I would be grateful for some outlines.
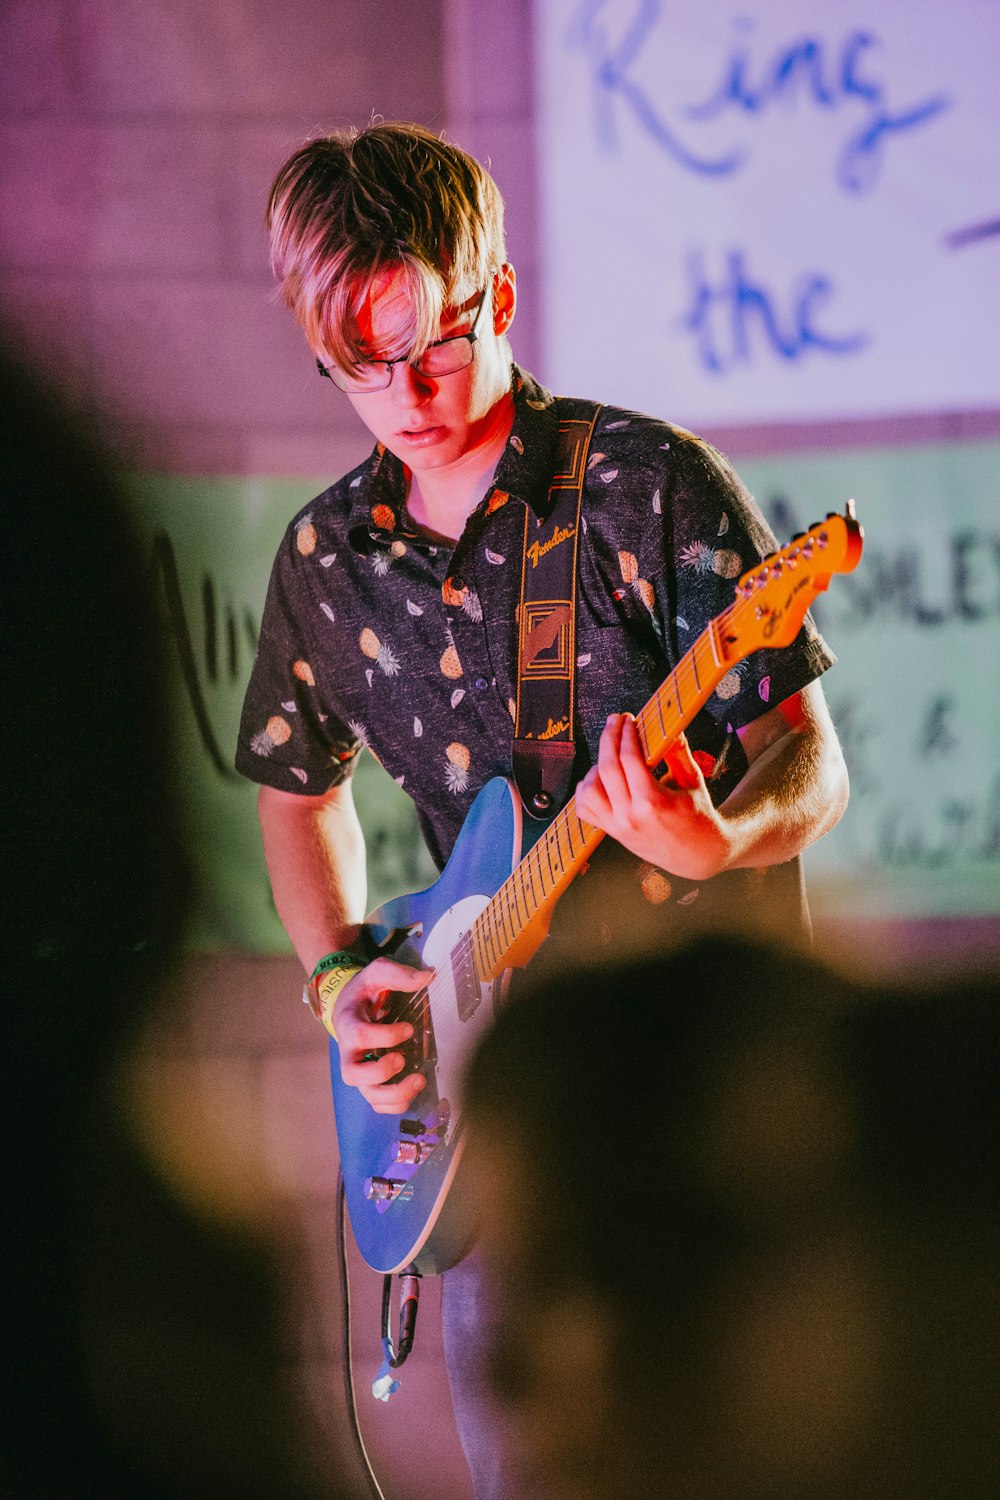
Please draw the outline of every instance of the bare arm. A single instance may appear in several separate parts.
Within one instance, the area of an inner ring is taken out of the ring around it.
[[[258,811],[276,908],[307,974],[324,955],[356,944],[366,908],[366,872],[364,839],[348,781],[319,797],[299,796],[264,787],[258,797]],[[403,1055],[392,1050],[413,1036],[411,1024],[384,1021],[387,1000],[392,991],[414,990],[426,983],[431,971],[416,970],[379,956],[345,985],[335,1001],[334,1021],[344,1082],[357,1088],[377,1112],[404,1113],[426,1082],[418,1073],[395,1082],[404,1065]]]
[[[300,796],[262,786],[257,802],[266,859],[277,912],[307,973],[326,954],[355,943],[365,913],[367,888],[364,840],[349,780],[318,797]]]
[[[749,763],[748,771],[721,808],[733,838],[729,867],[768,866],[792,858],[833,828],[846,810],[849,794],[848,772],[821,686],[816,681],[737,733]]]
[[[847,770],[819,683],[813,683],[739,732],[750,769],[721,807],[713,807],[703,776],[682,736],[668,756],[669,778],[659,782],[645,766],[633,718],[613,715],[602,736],[597,765],[588,772],[575,796],[579,813],[639,856],[677,875],[701,881],[728,869],[765,866],[789,860],[833,827],[842,815],[848,799]]]

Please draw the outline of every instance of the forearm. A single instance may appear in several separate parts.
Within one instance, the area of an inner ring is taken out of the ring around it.
[[[262,787],[258,802],[264,848],[276,910],[306,971],[310,973],[323,955],[355,943],[366,910],[366,873],[364,837],[348,789],[326,798],[301,798]]]
[[[729,868],[761,867],[781,863],[796,856],[835,826],[846,807],[848,792],[847,774],[837,741],[824,735],[790,730],[758,754],[737,787],[718,809],[731,847],[725,864]]]

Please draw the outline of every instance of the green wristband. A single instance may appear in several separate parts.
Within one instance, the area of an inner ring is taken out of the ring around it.
[[[304,989],[303,997],[334,1040],[337,1040],[332,1019],[333,1006],[339,993],[354,975],[366,967],[366,961],[351,951],[339,950],[327,955],[318,962]]]

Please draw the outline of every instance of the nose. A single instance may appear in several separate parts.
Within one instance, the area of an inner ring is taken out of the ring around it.
[[[402,407],[414,407],[424,404],[432,392],[431,382],[415,370],[413,366],[404,360],[393,364],[390,389],[395,403]]]

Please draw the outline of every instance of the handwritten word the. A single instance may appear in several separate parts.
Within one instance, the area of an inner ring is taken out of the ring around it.
[[[794,362],[811,350],[834,356],[850,355],[867,346],[868,338],[862,331],[839,335],[819,327],[819,317],[836,291],[830,278],[818,272],[805,272],[786,295],[786,305],[780,309],[777,295],[747,271],[743,252],[731,249],[726,256],[723,274],[713,281],[706,271],[704,253],[696,250],[688,255],[689,305],[681,320],[681,327],[695,338],[699,363],[712,374],[724,374],[735,366],[749,364],[757,352],[770,353],[785,361]]]
[[[835,39],[812,33],[769,47],[754,36],[754,21],[742,15],[732,22],[740,35],[725,45],[715,78],[701,95],[686,101],[657,98],[636,75],[652,45],[675,46],[663,0],[637,0],[622,33],[613,42],[609,34],[609,0],[583,0],[570,28],[569,45],[586,52],[594,87],[598,133],[606,149],[617,148],[615,105],[627,111],[650,140],[678,165],[698,175],[724,177],[741,171],[751,156],[749,143],[737,135],[725,150],[710,150],[698,140],[705,126],[729,114],[746,127],[778,106],[800,106],[828,112],[849,109],[860,118],[841,148],[835,176],[843,190],[858,194],[871,190],[880,175],[885,142],[933,119],[953,103],[945,94],[936,94],[900,107],[889,106],[889,87],[879,62],[886,50],[878,34],[857,28]],[[658,75],[655,56],[646,72],[655,79]]]

